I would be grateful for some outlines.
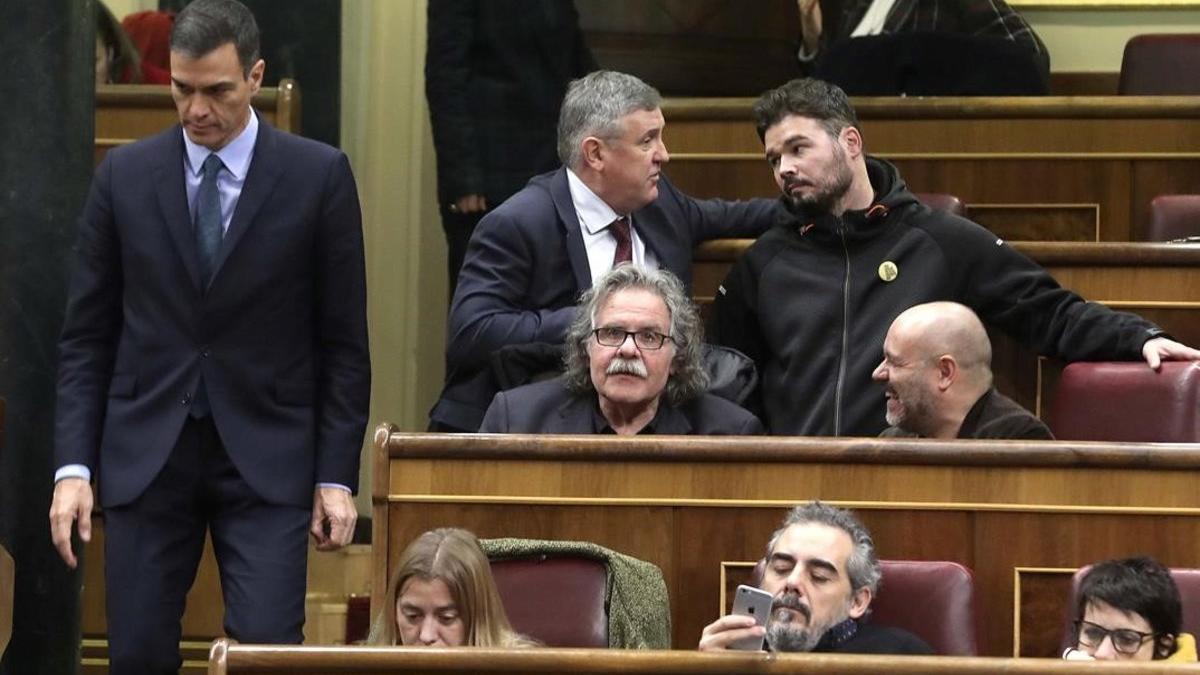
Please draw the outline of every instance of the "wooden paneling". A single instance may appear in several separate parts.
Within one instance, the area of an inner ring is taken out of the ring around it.
[[[967,217],[1006,240],[1017,241],[1063,241],[1086,242],[1098,241],[1100,218],[1099,204],[998,204],[976,203],[967,208]]]
[[[1015,675],[1094,675],[1097,669],[1094,663],[1033,659],[827,654],[769,654],[765,652],[724,652],[569,649],[531,649],[363,648],[314,648],[231,644],[223,641],[214,644],[210,657],[210,675],[247,673],[288,675],[339,673],[346,675],[378,675],[398,673],[409,675],[440,675],[466,673],[484,675],[504,673],[598,675],[726,675],[730,673],[757,673],[767,675],[876,675],[883,672],[898,675],[993,675],[1000,672]],[[1113,662],[1101,669],[1108,675],[1149,675],[1153,673],[1200,673],[1200,664],[1178,664]]]
[[[1200,446],[1084,443],[948,442],[794,438],[693,438],[623,439],[594,437],[391,434],[377,435],[375,503],[376,524],[375,611],[386,574],[407,542],[424,530],[449,524],[466,527],[486,536],[506,535],[589,540],[660,565],[671,593],[674,648],[693,648],[703,626],[719,615],[723,564],[756,560],[789,505],[816,498],[855,508],[873,533],[881,558],[955,560],[975,570],[982,623],[981,653],[999,656],[1013,653],[1014,570],[1019,567],[1077,567],[1099,559],[1138,553],[1154,555],[1173,567],[1200,566],[1200,494],[1194,490],[1195,471],[1200,468]]]
[[[179,121],[169,87],[153,85],[99,85],[96,92],[95,137],[95,161],[97,165],[109,149],[160,132]],[[268,123],[282,130],[295,133],[299,130],[300,114],[299,88],[293,80],[282,79],[278,88],[262,88],[251,103]]]
[[[1035,205],[1097,206],[1100,241],[1129,241],[1137,239],[1150,197],[1165,192],[1200,192],[1200,99],[1187,97],[1058,97],[960,98],[854,98],[868,152],[896,163],[910,188],[918,192],[940,192],[958,195],[970,209],[975,205],[1028,205],[1031,217],[1023,223],[996,220],[986,223],[1007,239],[1095,241],[1097,237],[1077,220],[1081,215]],[[665,138],[673,156],[667,172],[688,194],[737,198],[778,194],[749,115],[752,99],[671,99],[663,106],[668,122]]]
[[[1015,572],[1014,611],[1016,621],[1014,651],[1014,656],[1052,658],[1060,656],[1060,640],[1065,621],[1070,615],[1069,600],[1071,579],[1075,569],[1029,568],[1017,568]]]

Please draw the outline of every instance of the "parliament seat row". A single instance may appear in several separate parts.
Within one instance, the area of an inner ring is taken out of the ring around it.
[[[1117,92],[1123,95],[1200,95],[1200,34],[1192,33],[1174,34],[1146,34],[1134,36],[1127,41],[1123,54]]]

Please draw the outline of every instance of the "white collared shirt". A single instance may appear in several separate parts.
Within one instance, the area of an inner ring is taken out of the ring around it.
[[[589,267],[593,284],[611,269],[616,250],[616,240],[607,228],[621,216],[589,188],[572,170],[567,168],[567,176],[572,202],[578,218],[588,258]],[[637,223],[629,213],[632,249],[632,262],[646,268],[657,269],[658,262],[653,252],[647,249],[643,240],[638,234]]]
[[[223,161],[224,169],[217,175],[217,182],[222,214],[222,234],[227,232],[251,162],[259,128],[258,116],[251,109],[246,127],[231,141],[215,153]],[[183,133],[185,147],[184,164],[185,182],[189,212],[194,223],[198,190],[202,181],[203,163],[213,151],[192,141],[184,131]]]

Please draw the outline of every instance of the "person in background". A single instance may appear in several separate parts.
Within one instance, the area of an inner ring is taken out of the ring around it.
[[[515,632],[510,625],[492,575],[489,562],[474,534],[463,529],[441,528],[423,533],[403,551],[388,584],[383,607],[373,622],[367,643],[373,645],[511,647],[536,646],[536,642]]]
[[[531,177],[556,168],[558,161],[555,152],[555,127],[560,104],[569,82],[597,67],[580,30],[574,2],[562,0],[438,0],[427,3],[426,91],[436,152],[439,207],[448,246],[448,298],[453,298],[469,237],[483,215],[522,188]]]
[[[570,83],[558,119],[558,152],[562,167],[534,178],[522,189],[484,217],[470,240],[447,323],[446,384],[430,413],[431,431],[476,432],[499,386],[491,364],[496,352],[508,346],[538,344],[562,345],[580,295],[613,267],[626,262],[669,270],[689,288],[694,246],[710,238],[758,236],[784,215],[776,200],[760,199],[738,202],[692,199],[673,186],[663,171],[670,158],[663,136],[665,124],[659,91],[633,75],[599,70]]]
[[[781,527],[773,533],[766,549],[763,575],[758,587],[774,596],[770,619],[765,628],[757,625],[753,617],[728,614],[703,628],[699,648],[703,651],[725,650],[733,643],[745,638],[765,636],[767,648],[776,652],[826,652],[872,654],[932,654],[932,649],[918,637],[902,629],[879,625],[868,620],[869,608],[881,578],[881,571],[870,532],[852,512],[814,500],[789,510]]]
[[[1066,360],[1143,360],[1156,371],[1163,360],[1198,360],[1200,352],[1170,338],[1161,328],[1134,314],[1116,311],[1063,288],[1047,271],[986,229],[966,219],[921,205],[892,163],[870,156],[856,113],[844,91],[829,82],[810,78],[793,80],[764,94],[754,105],[754,115],[768,165],[790,216],[761,237],[735,262],[714,297],[715,326],[710,335],[714,342],[740,351],[755,360],[760,378],[761,419],[773,435],[876,436],[886,428],[884,394],[871,380],[885,336],[895,317],[910,306],[944,299],[967,305],[990,327],[999,328],[1039,354]]]
[[[1023,47],[1049,72],[1049,55],[1045,46],[1026,20],[1003,0],[797,0],[801,32],[801,47],[797,56],[803,65],[813,63],[832,43],[859,37],[907,32],[952,33],[981,37],[990,37],[1008,40]]]
[[[1075,646],[1064,653],[1064,658],[1070,660],[1162,660],[1174,662],[1197,662],[1197,653],[1194,635],[1182,632],[1182,605],[1179,591],[1170,571],[1154,559],[1146,557],[1108,560],[1092,566],[1080,582],[1074,616]]]
[[[156,66],[144,60],[138,49],[121,24],[103,2],[97,2],[95,8],[97,23],[96,52],[96,84],[170,84],[170,69]]]
[[[705,391],[709,380],[702,361],[703,329],[697,310],[680,283],[668,270],[650,270],[631,264],[622,264],[605,274],[583,296],[575,319],[567,333],[565,349],[566,375],[497,393],[482,422],[480,432],[526,433],[705,434],[751,435],[762,433],[761,423],[750,413],[731,402]]]
[[[175,16],[172,12],[152,10],[130,13],[121,19],[121,24],[141,56],[144,71],[152,75],[159,71],[169,84],[169,38]],[[157,83],[157,78],[147,77],[148,82]]]
[[[951,302],[935,302],[915,306],[901,313],[892,323],[883,344],[884,358],[871,376],[885,388],[887,429],[880,434],[885,437],[978,438],[1045,440],[1053,438],[1048,428],[1037,417],[994,389],[991,367],[991,345],[985,329],[975,313],[963,305]]]

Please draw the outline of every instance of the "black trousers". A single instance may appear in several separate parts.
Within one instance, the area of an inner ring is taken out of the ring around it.
[[[179,647],[186,594],[194,581],[207,531],[211,533],[219,569],[225,607],[224,628],[226,635],[246,643],[301,643],[303,635],[309,508],[267,504],[244,482],[226,452],[210,416],[197,420],[189,417],[165,466],[146,491],[135,502],[105,510],[105,564],[107,623],[110,652],[110,674],[176,673],[182,664]]]

